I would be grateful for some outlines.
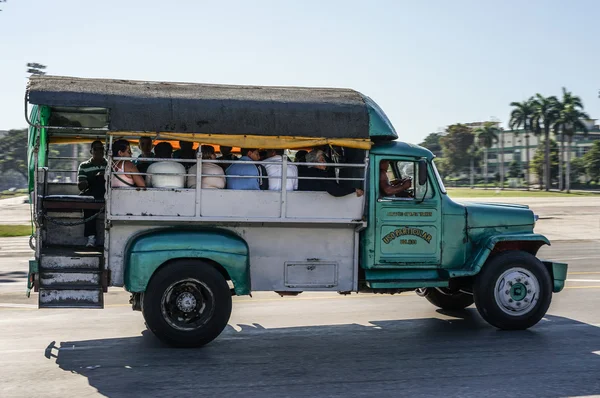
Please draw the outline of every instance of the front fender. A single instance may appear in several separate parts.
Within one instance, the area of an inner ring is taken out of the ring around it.
[[[472,276],[478,274],[490,255],[497,246],[512,244],[511,249],[518,250],[522,250],[526,248],[535,255],[540,247],[544,245],[550,245],[550,241],[544,236],[540,234],[529,233],[523,234],[506,234],[490,236],[484,239],[475,246],[476,248],[472,256],[468,259],[463,268],[449,271],[450,278]]]
[[[129,244],[126,253],[126,262],[124,280],[126,290],[132,292],[144,292],[152,275],[162,265],[168,261],[180,258],[188,258],[207,259],[220,265],[228,274],[234,286],[234,290],[237,295],[250,295],[249,249],[247,244],[242,238],[230,231],[216,228],[190,229],[171,228],[156,230],[133,238]]]

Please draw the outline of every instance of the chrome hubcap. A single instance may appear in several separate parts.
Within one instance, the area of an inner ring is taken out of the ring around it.
[[[181,311],[186,312],[191,312],[196,306],[197,301],[192,294],[188,292],[183,292],[185,293],[180,294],[177,299],[177,306]]]
[[[496,302],[501,310],[507,314],[514,316],[524,315],[534,309],[539,299],[539,283],[536,277],[530,272],[522,268],[516,267],[505,271],[496,281],[494,293]]]

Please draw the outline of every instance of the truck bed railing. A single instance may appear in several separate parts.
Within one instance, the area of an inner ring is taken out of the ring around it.
[[[145,220],[150,219],[158,221],[257,221],[280,222],[288,221],[329,222],[343,222],[362,223],[366,199],[352,194],[342,197],[334,197],[325,192],[299,191],[290,191],[286,189],[288,179],[304,180],[334,180],[338,182],[360,182],[362,189],[366,192],[366,172],[368,164],[368,154],[364,163],[316,163],[290,162],[286,156],[282,156],[282,161],[268,161],[224,160],[202,159],[200,152],[198,158],[192,159],[115,157],[109,156],[109,164],[120,161],[156,162],[167,161],[181,163],[196,164],[197,173],[176,174],[186,179],[192,176],[196,177],[195,188],[179,187],[175,188],[137,187],[123,187],[111,188],[110,183],[112,175],[174,175],[170,173],[135,173],[114,171],[110,166],[107,172],[107,218],[114,220]],[[259,191],[202,188],[202,178],[216,177],[250,179],[280,178],[281,190]],[[251,176],[227,174],[208,174],[202,173],[203,164],[234,164],[275,165],[281,167],[281,176]],[[325,166],[337,169],[348,168],[363,169],[362,177],[313,177],[287,174],[289,164],[298,167]],[[175,202],[179,202],[172,212],[164,207]],[[136,202],[136,208],[130,208],[125,202]],[[194,212],[189,209],[192,199],[194,204]],[[314,209],[314,214],[310,215],[310,209]],[[157,206],[150,206],[153,200]],[[240,206],[249,210],[240,210]],[[304,211],[297,208],[305,207]],[[149,211],[143,211],[142,207]]]

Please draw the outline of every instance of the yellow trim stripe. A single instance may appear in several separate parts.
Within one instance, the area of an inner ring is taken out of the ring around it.
[[[312,147],[324,145],[332,145],[367,150],[371,148],[372,143],[370,139],[328,138],[299,137],[285,136],[234,135],[210,134],[187,134],[167,132],[155,133],[143,133],[117,131],[107,133],[113,137],[148,136],[154,137],[159,140],[165,140],[186,141],[207,144],[223,145],[235,147],[250,148],[289,149],[296,149]]]

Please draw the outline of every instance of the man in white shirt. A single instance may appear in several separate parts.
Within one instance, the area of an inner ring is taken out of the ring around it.
[[[220,164],[203,162],[201,171],[203,176],[201,178],[201,185],[202,189],[224,189],[226,183],[225,174]],[[216,156],[214,147],[209,145],[202,145],[200,149],[201,151],[203,160],[215,160]],[[187,188],[195,188],[196,184],[197,164],[195,164],[189,169],[188,174],[192,174],[187,177]]]
[[[146,184],[147,187],[163,188],[183,188],[184,186],[186,170],[182,164],[175,161],[158,161],[153,163],[147,168]],[[167,142],[162,142],[158,144],[154,148],[156,158],[171,158],[173,150],[172,145]],[[167,174],[169,175],[152,175],[153,173]]]
[[[282,166],[275,164],[264,164],[269,178],[269,190],[274,190],[278,191],[281,190],[282,172]],[[294,165],[287,165],[287,172],[286,191],[298,190],[298,168]],[[284,150],[282,149],[271,149],[267,151],[265,162],[283,162]]]

